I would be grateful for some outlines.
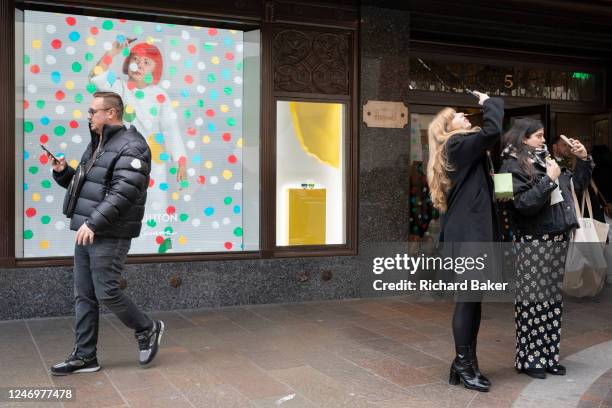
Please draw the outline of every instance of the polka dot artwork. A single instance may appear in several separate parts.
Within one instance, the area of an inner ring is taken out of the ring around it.
[[[148,142],[152,153],[151,174],[141,235],[132,241],[131,254],[159,254],[175,252],[199,252],[240,251],[244,248],[243,237],[242,151],[243,35],[241,31],[136,21],[25,10],[23,74],[25,86],[23,130],[24,144],[24,177],[23,238],[24,258],[73,255],[75,234],[61,210],[65,191],[53,180],[49,160],[39,147],[41,143],[56,155],[65,157],[70,166],[76,167],[90,140],[87,113],[95,91],[114,91],[124,95],[124,121],[127,126],[135,126]],[[139,73],[140,66],[132,60],[127,63],[128,73],[123,72],[124,62],[135,45],[158,48],[164,66],[159,76],[155,71]],[[114,42],[134,37],[138,40],[113,57],[106,54]]]

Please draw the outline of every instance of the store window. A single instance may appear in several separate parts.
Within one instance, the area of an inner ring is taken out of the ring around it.
[[[97,91],[115,91],[123,97],[125,106],[124,125],[136,127],[149,143],[153,160],[145,217],[140,237],[132,241],[131,254],[230,252],[259,249],[259,163],[260,31],[242,31],[212,26],[195,26],[153,21],[58,13],[36,10],[16,10],[17,105],[16,116],[18,166],[16,174],[19,185],[17,199],[16,256],[26,258],[73,255],[74,235],[61,210],[65,191],[53,181],[50,166],[40,147],[40,143],[75,167],[90,141],[87,112],[93,93]]]
[[[346,105],[342,103],[331,103],[288,101],[278,101],[276,107],[277,118],[276,147],[276,246],[285,246],[346,244],[346,171],[345,166],[346,150]]]

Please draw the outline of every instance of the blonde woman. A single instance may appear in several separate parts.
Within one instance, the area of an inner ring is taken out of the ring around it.
[[[440,242],[492,242],[501,240],[501,228],[498,219],[491,174],[492,170],[486,151],[500,140],[504,110],[501,98],[490,98],[484,93],[474,92],[483,108],[483,128],[473,127],[465,115],[450,108],[446,108],[439,112],[429,126],[429,157],[427,176],[433,204],[442,213]],[[488,392],[491,382],[480,373],[476,357],[476,341],[481,319],[481,302],[468,302],[456,301],[453,319],[453,331],[456,349],[456,357],[451,365],[449,382],[454,385],[463,382],[465,388]]]

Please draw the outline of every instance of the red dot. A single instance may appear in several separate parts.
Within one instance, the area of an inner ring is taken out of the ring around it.
[[[197,49],[196,49],[195,45],[191,44],[187,47],[189,53],[191,54],[195,54]]]
[[[226,242],[225,241],[224,246],[227,250],[231,250],[233,246],[234,245],[230,242]]]
[[[181,165],[185,165],[187,162],[187,160],[185,156],[180,156],[178,162]]]
[[[43,133],[40,137],[40,143],[45,144],[49,141],[49,139],[48,135],[44,134]]]
[[[93,35],[97,35],[99,32],[98,28],[94,26],[90,28],[90,33]]]
[[[189,127],[187,130],[187,134],[190,136],[195,136],[196,132],[196,129],[192,127]]]
[[[217,29],[213,28],[209,28],[208,33],[211,36],[213,36],[217,35]]]
[[[237,160],[236,156],[232,154],[228,158],[228,162],[232,164],[234,164],[238,161]]]
[[[164,242],[164,238],[161,236],[157,236],[156,239],[156,243],[160,245]]]
[[[128,89],[131,90],[135,89],[136,85],[136,83],[132,81],[128,81],[127,84]]]
[[[24,104],[23,105],[24,109],[28,109],[29,105],[29,102],[26,100],[24,100]]]
[[[52,48],[57,49],[61,48],[62,44],[60,40],[58,39],[54,39],[51,43]]]
[[[79,126],[77,121],[73,120],[69,122],[69,124],[70,128],[75,129],[79,127],[77,126]]]
[[[105,63],[107,65],[111,65],[113,61],[113,60],[112,56],[108,55],[105,55],[103,58],[103,63]]]
[[[206,177],[202,175],[198,177],[198,183],[204,185],[206,181]]]
[[[46,153],[42,153],[39,157],[39,160],[41,164],[46,165],[48,162],[49,161],[47,156]]]
[[[55,98],[60,101],[64,99],[65,97],[65,93],[63,91],[59,90],[55,93]]]
[[[234,57],[233,53],[229,52],[228,51],[225,55],[225,58],[230,61],[231,61],[235,58]]]
[[[40,67],[37,65],[33,65],[30,67],[30,71],[34,74],[38,74],[40,71]]]
[[[190,75],[186,75],[184,78],[185,83],[190,84],[194,83],[193,82],[193,77]]]
[[[120,24],[121,23],[124,23],[128,20],[124,19],[119,19]]]
[[[153,187],[155,183],[154,179],[151,178],[149,181],[149,187]]]
[[[76,23],[76,19],[73,17],[67,17],[66,19],[66,23],[70,26],[74,26]]]
[[[26,216],[30,218],[34,217],[36,214],[36,210],[33,208],[28,208],[25,212]]]
[[[160,103],[164,103],[166,99],[166,97],[162,94],[158,94],[156,97],[157,101]]]
[[[166,211],[168,215],[172,215],[176,212],[176,208],[173,206],[169,206]]]
[[[225,142],[229,142],[231,139],[231,134],[226,132],[226,133],[223,134],[222,137]]]
[[[214,117],[215,113],[213,109],[207,109],[206,111],[206,115],[209,117]]]

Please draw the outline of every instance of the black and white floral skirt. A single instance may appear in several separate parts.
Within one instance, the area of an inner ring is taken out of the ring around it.
[[[561,291],[568,240],[568,234],[544,235],[537,236],[516,234],[514,238],[516,249],[517,287],[515,303],[516,353],[515,367],[519,369],[551,367],[559,363],[559,351],[563,305],[563,300]]]

